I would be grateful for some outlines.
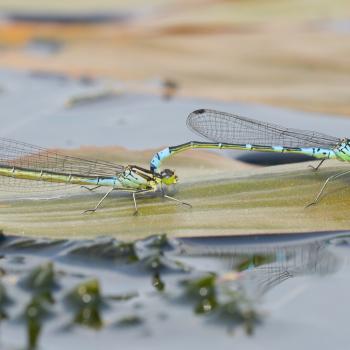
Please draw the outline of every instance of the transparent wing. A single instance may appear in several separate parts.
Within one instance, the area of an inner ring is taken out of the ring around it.
[[[240,144],[251,144],[265,146],[278,146],[294,148],[307,147],[334,148],[340,140],[335,137],[316,132],[285,128],[280,126],[247,118],[232,114],[206,109],[201,109],[195,111],[190,114],[187,120],[188,127],[198,134],[216,142]]]
[[[124,171],[124,167],[120,165],[104,161],[89,160],[65,155],[29,144],[4,138],[0,138],[0,166],[8,167],[23,168],[31,170],[44,171],[66,174],[79,175],[87,177],[102,176],[114,176]],[[63,190],[71,190],[75,185],[45,181],[25,180],[2,176],[0,176],[0,187],[1,191],[10,192],[26,192],[30,193],[35,192],[59,192]]]
[[[25,199],[41,199],[58,198],[75,195],[87,194],[90,192],[79,186],[61,183],[48,182],[31,180],[18,179],[0,176],[0,201],[4,200]]]

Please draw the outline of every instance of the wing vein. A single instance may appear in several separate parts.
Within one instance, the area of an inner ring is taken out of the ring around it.
[[[294,148],[306,147],[333,148],[338,144],[339,140],[338,138],[321,133],[312,131],[307,131],[289,128],[285,128],[277,125],[248,118],[233,114],[207,109],[195,110],[190,114],[187,120],[188,127],[198,134],[215,142],[220,142],[242,144],[251,144],[265,146],[278,146]]]

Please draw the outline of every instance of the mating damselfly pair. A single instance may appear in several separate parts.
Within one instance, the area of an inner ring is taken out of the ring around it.
[[[135,213],[138,211],[136,199],[136,195],[159,191],[164,197],[190,207],[189,203],[183,202],[167,194],[166,187],[177,183],[178,179],[174,171],[169,169],[159,170],[162,161],[174,154],[193,148],[246,150],[269,152],[296,153],[309,155],[322,160],[316,171],[325,159],[338,159],[344,161],[350,161],[350,145],[347,139],[340,139],[319,133],[286,128],[227,113],[204,109],[191,112],[187,120],[188,126],[198,134],[209,139],[214,142],[206,142],[192,141],[176,146],[169,147],[157,153],[151,160],[150,170],[134,165],[123,166],[112,162],[84,159],[65,155],[36,146],[0,137],[0,187],[10,190],[19,191],[24,188],[28,191],[45,190],[51,187],[61,187],[68,188],[80,186],[92,191],[98,188],[107,188],[106,192],[94,208],[84,211],[94,213],[112,191],[121,191],[131,193],[133,198]],[[327,179],[312,205],[318,201],[324,189],[329,181],[347,174],[350,170],[334,175]]]

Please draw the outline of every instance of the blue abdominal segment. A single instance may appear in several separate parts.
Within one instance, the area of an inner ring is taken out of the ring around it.
[[[100,177],[98,178],[85,179],[87,180],[85,181],[92,185],[97,186],[103,186],[116,187],[121,186],[120,182],[118,181],[117,177],[104,178]]]
[[[323,148],[301,148],[300,151],[301,149],[300,153],[303,154],[311,156],[318,159],[336,159],[337,157],[335,151],[331,149]]]
[[[319,159],[341,159],[339,152],[343,152],[342,158],[349,158],[345,160],[350,160],[350,147],[346,156],[344,152],[344,149],[340,150],[324,148],[309,147],[307,148],[291,148],[280,146],[266,146],[250,144],[240,144],[218,143],[213,143],[192,141],[187,143],[176,146],[169,147],[155,154],[151,160],[150,165],[151,172],[157,172],[162,162],[169,157],[174,154],[191,149],[223,149],[240,150],[253,151],[266,152],[289,153],[304,154]]]
[[[167,158],[172,154],[169,147],[155,154],[150,163],[150,170],[153,172],[159,169],[160,166],[163,160]]]

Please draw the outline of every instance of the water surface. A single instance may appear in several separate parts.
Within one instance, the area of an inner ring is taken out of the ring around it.
[[[0,292],[1,336],[2,349],[19,349],[31,342],[32,348],[53,349],[89,349],[119,347],[130,349],[140,348],[171,349],[199,347],[203,349],[218,348],[273,349],[306,347],[322,349],[346,349],[349,340],[347,325],[349,310],[348,296],[350,291],[349,256],[350,236],[348,232],[326,232],[322,233],[201,238],[168,240],[164,234],[133,242],[121,242],[104,236],[94,240],[54,240],[7,236],[2,236],[0,248],[1,288]]]

